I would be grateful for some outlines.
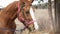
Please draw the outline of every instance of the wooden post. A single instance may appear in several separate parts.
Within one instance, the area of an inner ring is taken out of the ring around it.
[[[48,0],[48,11],[51,22],[52,26],[55,26],[54,25],[54,24],[52,12],[52,4],[51,0]],[[53,27],[53,28],[54,28],[55,27]]]
[[[55,30],[56,33],[54,34],[60,34],[60,0],[54,0],[55,8],[55,26],[56,26],[55,28],[56,32]]]

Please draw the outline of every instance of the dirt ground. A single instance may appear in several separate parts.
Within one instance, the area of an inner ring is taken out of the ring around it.
[[[37,31],[29,34],[49,34],[50,31],[54,29],[53,28],[51,20],[48,13],[48,9],[35,9],[35,16],[37,20],[39,27],[39,31]],[[19,30],[23,28],[25,26],[20,22],[19,22],[17,18],[15,21],[17,26],[16,30]],[[27,30],[23,32],[23,34],[27,34],[28,32],[28,30]],[[20,31],[16,31],[16,34],[20,34]],[[54,15],[54,14],[53,13],[53,15]]]

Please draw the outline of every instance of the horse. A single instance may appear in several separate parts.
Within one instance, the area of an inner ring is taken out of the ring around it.
[[[16,29],[16,25],[14,21],[18,16],[17,17],[18,5],[18,1],[16,1],[10,4],[6,7],[0,12],[0,34],[14,34],[14,33]],[[27,9],[25,9],[27,6],[25,6],[24,10],[25,11],[20,10],[25,13],[24,14],[24,15],[22,16],[26,19],[26,21],[30,20],[31,22],[32,19],[30,13],[28,12],[30,11],[26,12]],[[31,30],[30,28],[31,26],[32,25],[32,31],[34,28],[34,24],[31,24],[31,25],[27,26],[29,27],[28,30]],[[27,23],[24,22],[23,24],[26,26]],[[30,16],[28,18],[26,17],[23,16],[26,16]],[[26,14],[27,13],[29,14]]]
[[[0,12],[0,34],[14,34],[14,33],[16,29],[16,25],[14,21],[17,17],[18,5],[18,1],[16,1],[10,4],[6,7]]]

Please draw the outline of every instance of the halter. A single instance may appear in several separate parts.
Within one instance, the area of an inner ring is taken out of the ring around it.
[[[18,4],[18,17],[19,21],[21,21],[24,25],[25,23],[25,25],[24,29],[28,27],[32,24],[33,25],[32,28],[34,26],[33,30],[35,27],[36,31],[38,28],[39,30],[37,22],[35,21],[37,20],[33,20],[33,17],[31,21],[28,21],[24,19],[26,18],[19,17],[19,12],[21,12],[21,7],[19,6],[21,6],[19,2]],[[30,12],[31,12],[31,11],[30,10]],[[32,17],[32,16],[31,15],[31,17]],[[32,30],[32,29],[31,28],[31,30]]]
[[[24,18],[21,17],[18,17],[19,21],[25,21],[26,24],[29,24],[27,26],[35,22],[32,20],[31,21],[24,20]],[[20,2],[18,3],[18,15],[21,9],[21,7],[20,7]],[[19,16],[19,15],[18,16]]]
[[[20,11],[20,2],[18,2],[18,14]]]

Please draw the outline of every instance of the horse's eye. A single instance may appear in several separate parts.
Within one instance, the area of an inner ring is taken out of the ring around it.
[[[26,11],[26,14],[29,14],[29,11]]]

